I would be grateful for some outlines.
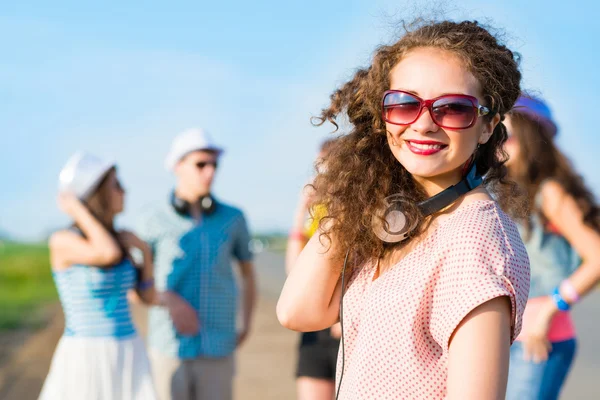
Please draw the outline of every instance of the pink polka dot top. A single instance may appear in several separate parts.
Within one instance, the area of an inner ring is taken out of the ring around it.
[[[368,263],[354,271],[349,280],[343,300],[344,350],[344,374],[339,398],[346,400],[361,399],[443,399],[446,395],[449,340],[459,323],[476,307],[496,297],[509,296],[512,306],[512,342],[520,332],[522,317],[529,290],[529,260],[515,223],[492,201],[475,201],[460,208],[443,221],[404,258],[374,281],[376,263]],[[342,348],[338,356],[337,381],[338,385],[342,368]]]

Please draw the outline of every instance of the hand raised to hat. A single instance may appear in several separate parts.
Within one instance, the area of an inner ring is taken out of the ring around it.
[[[66,192],[64,193],[60,193],[57,200],[58,205],[61,210],[62,211],[75,219],[77,212],[83,208],[85,208],[83,204],[75,195],[71,193]]]

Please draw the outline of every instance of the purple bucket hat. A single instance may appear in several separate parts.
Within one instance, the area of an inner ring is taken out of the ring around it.
[[[558,128],[552,116],[552,112],[546,103],[541,99],[522,94],[518,99],[511,112],[514,112],[526,115],[538,122],[548,129],[552,136],[557,136]]]

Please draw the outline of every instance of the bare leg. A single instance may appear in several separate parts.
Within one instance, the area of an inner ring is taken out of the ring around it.
[[[300,377],[296,379],[297,395],[297,400],[332,400],[335,395],[335,382],[331,380],[321,379],[309,377]]]

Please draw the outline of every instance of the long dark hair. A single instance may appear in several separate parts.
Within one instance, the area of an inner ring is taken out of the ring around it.
[[[114,227],[114,216],[111,209],[112,197],[113,188],[110,187],[109,178],[116,173],[116,167],[113,167],[107,171],[91,195],[84,201],[84,205],[89,209],[91,213],[104,227],[114,239],[117,243],[121,250],[123,255],[123,259],[127,258],[131,259],[129,252],[119,238],[118,234]],[[74,226],[76,228],[83,234],[82,230],[75,223]]]
[[[583,214],[584,222],[589,226],[600,232],[600,210],[596,204],[593,193],[587,188],[581,175],[576,172],[568,158],[559,150],[554,141],[554,133],[545,125],[523,113],[514,110],[510,113],[511,122],[514,127],[513,137],[518,141],[520,149],[518,158],[511,170],[511,177],[523,187],[527,194],[527,201],[530,209],[541,218],[544,223],[548,221],[537,205],[536,200],[542,183],[549,180],[555,181],[561,185],[567,193],[575,199]]]
[[[378,48],[369,67],[358,70],[352,79],[333,92],[330,105],[321,112],[317,125],[329,121],[337,127],[336,118],[346,115],[351,127],[350,133],[340,136],[327,157],[327,169],[317,175],[314,185],[316,190],[315,203],[322,204],[328,215],[321,220],[321,238],[330,242],[335,235],[337,254],[333,255],[341,259],[348,248],[353,248],[357,264],[369,259],[384,256],[390,250],[372,232],[372,215],[384,206],[384,199],[389,195],[398,193],[409,199],[414,199],[415,207],[406,211],[409,220],[421,221],[416,234],[422,231],[424,221],[416,204],[427,196],[407,170],[396,160],[387,143],[385,124],[381,117],[381,95],[390,88],[390,71],[413,49],[427,47],[448,51],[458,56],[480,83],[486,105],[502,116],[512,108],[520,93],[521,74],[518,67],[518,56],[502,44],[484,27],[476,21],[444,22],[416,22],[398,42]],[[507,138],[505,125],[498,123],[489,141],[477,150],[475,157],[478,172],[485,176],[485,185],[501,205],[507,205],[509,200],[518,203],[518,186],[505,179],[507,172],[504,164],[507,158],[502,147]]]

